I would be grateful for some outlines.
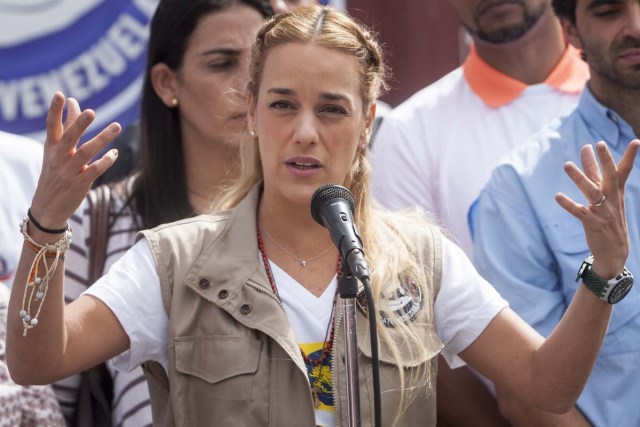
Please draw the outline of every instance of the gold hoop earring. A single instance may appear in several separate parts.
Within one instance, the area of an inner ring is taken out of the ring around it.
[[[171,104],[173,107],[177,107],[179,102],[178,103],[178,99],[174,97],[174,98],[171,99]]]

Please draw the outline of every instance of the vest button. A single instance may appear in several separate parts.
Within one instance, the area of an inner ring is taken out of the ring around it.
[[[228,291],[224,289],[219,291],[218,296],[219,299],[224,299],[228,297]]]
[[[244,315],[246,315],[250,313],[252,309],[250,305],[249,304],[245,304],[240,307],[240,313]]]
[[[198,284],[201,289],[208,289],[210,285],[210,283],[208,279],[204,278],[201,278]]]

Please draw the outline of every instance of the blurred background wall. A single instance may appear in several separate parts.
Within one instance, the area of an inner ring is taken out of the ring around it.
[[[392,106],[396,106],[418,90],[435,81],[460,64],[466,53],[465,33],[460,30],[460,24],[447,0],[348,0],[347,6],[350,13],[375,30],[385,47],[388,63],[392,69],[392,77],[389,82],[392,89],[381,99]]]

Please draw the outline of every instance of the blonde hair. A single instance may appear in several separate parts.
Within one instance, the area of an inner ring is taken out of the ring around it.
[[[430,334],[424,332],[433,330],[432,295],[433,285],[422,267],[420,238],[415,236],[425,236],[425,227],[431,227],[422,216],[411,216],[388,213],[374,207],[369,190],[371,179],[371,167],[364,150],[358,150],[356,158],[344,184],[353,194],[356,201],[355,218],[361,233],[369,262],[372,267],[371,274],[372,290],[377,308],[395,323],[393,329],[403,337],[400,344],[394,341],[389,328],[382,325],[380,316],[377,317],[380,340],[392,356],[399,368],[400,384],[404,384],[396,417],[396,422],[419,391],[430,393],[433,384],[431,360],[427,360],[433,351],[434,344],[429,341]],[[360,93],[363,103],[363,114],[367,114],[371,106],[386,87],[385,80],[387,72],[379,44],[363,27],[344,14],[329,7],[309,6],[297,8],[289,12],[275,16],[266,22],[260,31],[251,51],[249,91],[252,95],[254,105],[258,96],[264,64],[269,51],[276,46],[288,43],[312,43],[348,54],[360,64]],[[227,209],[236,206],[263,177],[262,165],[256,140],[246,134],[240,150],[241,176],[221,197],[215,209]],[[423,314],[418,322],[402,322],[386,303],[400,286],[400,273],[413,279],[421,286],[424,297]],[[418,359],[427,361],[418,368],[409,369],[405,379],[404,359],[407,355],[412,360]]]

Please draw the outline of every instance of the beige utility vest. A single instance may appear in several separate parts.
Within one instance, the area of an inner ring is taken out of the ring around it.
[[[149,241],[156,264],[166,308],[169,314],[168,347],[168,374],[157,362],[147,362],[144,367],[150,387],[154,426],[255,426],[290,427],[315,426],[314,404],[305,365],[285,312],[270,287],[259,253],[256,236],[256,216],[259,191],[255,187],[237,207],[229,211],[185,220],[140,233]],[[359,354],[359,376],[362,426],[373,425],[374,406],[367,318],[358,312],[357,323]],[[393,359],[383,345],[380,349],[383,426],[390,426],[396,414],[401,387]],[[344,351],[341,325],[336,324],[332,375],[335,399],[336,426],[347,426]],[[435,384],[430,392],[421,392],[402,418],[399,426],[436,426]],[[440,232],[434,227],[424,245],[425,269],[439,288],[441,273]],[[406,373],[432,358],[432,370],[435,379],[436,355],[443,346],[433,331],[426,331],[434,349],[424,360],[404,360]],[[429,302],[432,308],[436,291]]]

